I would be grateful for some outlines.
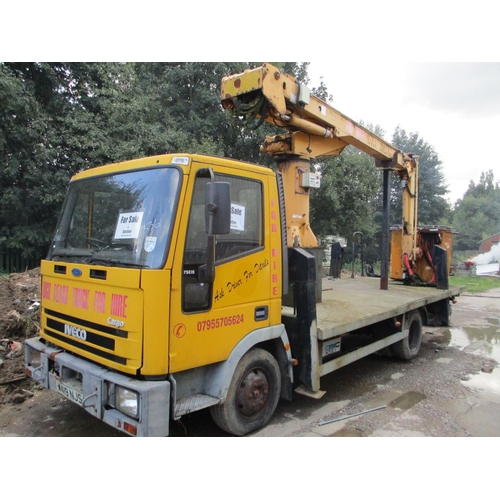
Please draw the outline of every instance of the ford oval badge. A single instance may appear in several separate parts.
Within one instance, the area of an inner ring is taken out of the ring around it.
[[[80,277],[82,275],[82,271],[80,269],[76,268],[75,268],[73,269],[72,270],[72,275],[76,277]]]

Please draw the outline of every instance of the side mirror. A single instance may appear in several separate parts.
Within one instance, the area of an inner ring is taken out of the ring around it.
[[[205,220],[206,232],[208,235],[207,260],[205,276],[203,281],[209,283],[213,283],[215,276],[215,256],[216,234],[227,234],[230,232],[231,222],[230,186],[228,182],[215,182],[213,172],[211,171],[212,181],[206,184],[205,199]]]
[[[206,184],[205,199],[205,221],[206,231],[208,235],[227,234],[230,232],[231,220],[230,184],[227,182],[212,182]]]

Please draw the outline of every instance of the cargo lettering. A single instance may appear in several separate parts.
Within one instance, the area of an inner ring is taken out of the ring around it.
[[[114,319],[110,317],[107,319],[107,323],[116,327],[116,328],[120,328],[124,326],[125,323],[123,321]]]
[[[112,294],[111,305],[111,315],[113,316],[126,317],[126,311],[128,295]]]

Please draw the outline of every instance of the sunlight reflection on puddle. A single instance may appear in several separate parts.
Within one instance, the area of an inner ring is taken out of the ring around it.
[[[474,328],[450,328],[451,339],[449,345],[474,354],[481,355],[491,358],[500,363],[500,330],[498,320],[488,319],[490,326]],[[493,369],[490,373],[484,372],[471,376],[470,380],[463,382],[465,386],[486,391],[496,396],[500,396],[500,368],[498,367]]]

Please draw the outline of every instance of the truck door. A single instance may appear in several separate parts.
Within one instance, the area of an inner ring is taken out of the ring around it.
[[[207,259],[207,235],[205,227],[205,188],[210,179],[207,168],[194,168],[195,175],[191,176],[181,225],[185,230],[179,238],[173,266],[172,287],[170,346],[170,372],[173,373],[227,359],[234,346],[249,332],[269,325],[269,301],[271,294],[271,263],[270,246],[265,237],[267,220],[264,207],[265,183],[257,174],[234,175],[234,169],[213,166],[216,181],[228,182],[230,186],[231,206],[231,229],[229,234],[217,235],[215,256],[216,262],[214,283],[204,281]]]

